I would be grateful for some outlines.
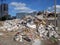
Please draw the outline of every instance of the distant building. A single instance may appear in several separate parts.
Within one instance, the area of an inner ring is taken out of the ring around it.
[[[16,13],[16,18],[21,18],[27,15],[29,15],[33,16],[37,14],[36,12],[31,12],[33,13]]]
[[[0,4],[0,18],[6,15],[8,15],[8,4],[3,3],[5,4]]]
[[[21,18],[27,14],[25,13],[16,13],[16,18]]]

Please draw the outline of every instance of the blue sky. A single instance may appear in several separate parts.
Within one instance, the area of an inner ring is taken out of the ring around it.
[[[10,4],[9,5],[9,14],[15,16],[17,14],[15,13],[22,12],[30,12],[37,11],[41,11],[52,8],[54,5],[54,0],[6,0],[6,3]],[[60,6],[60,0],[56,0],[57,3],[56,4],[59,8]],[[0,3],[1,3],[1,2],[0,1]]]

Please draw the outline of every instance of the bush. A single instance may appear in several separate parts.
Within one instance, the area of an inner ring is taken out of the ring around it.
[[[10,15],[6,15],[2,17],[0,19],[2,21],[8,20],[10,17]]]

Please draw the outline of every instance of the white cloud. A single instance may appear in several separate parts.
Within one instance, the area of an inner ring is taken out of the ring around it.
[[[56,5],[56,8],[60,8],[60,5]]]
[[[23,7],[27,5],[25,3],[17,2],[11,2],[10,5],[17,7]]]
[[[48,9],[51,9],[51,7],[48,7]]]
[[[30,9],[32,8],[27,7],[25,3],[17,2],[11,2],[10,5],[13,6],[15,11],[22,12],[28,12],[29,13],[35,11],[35,10]]]
[[[56,9],[56,13],[60,13],[60,5],[56,5]],[[53,12],[54,12],[54,8],[55,6],[51,6],[53,7],[48,7],[48,11]]]

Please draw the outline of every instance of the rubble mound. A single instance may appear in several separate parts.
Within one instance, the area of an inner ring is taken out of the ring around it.
[[[35,42],[31,45],[35,45],[36,44],[37,45],[38,42],[38,45],[42,44],[40,43],[41,41],[39,43],[39,40],[51,39],[55,41],[57,40],[59,36],[57,32],[55,30],[55,26],[51,23],[48,25],[47,26],[45,20],[38,19],[34,17],[35,18],[30,17],[32,18],[28,17],[28,18],[18,19],[8,20],[4,21],[3,26],[0,26],[0,31],[14,32],[18,32],[14,35],[14,38],[12,38],[16,41],[23,42],[23,40],[27,41],[28,42]],[[36,43],[36,41],[37,41],[37,42]]]

